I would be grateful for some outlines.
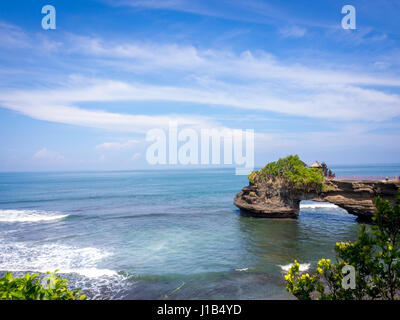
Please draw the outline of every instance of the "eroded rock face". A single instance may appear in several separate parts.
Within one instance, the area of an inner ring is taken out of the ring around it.
[[[370,220],[375,210],[374,200],[378,195],[385,200],[395,202],[397,197],[397,191],[400,187],[400,182],[349,181],[341,180],[332,180],[326,181],[329,190],[324,192],[316,193],[317,192],[296,191],[283,181],[278,179],[270,180],[261,183],[251,184],[243,189],[236,196],[233,203],[244,213],[252,216],[270,218],[296,218],[300,210],[300,201],[304,200],[308,200],[332,203],[346,210],[351,214],[355,215],[364,220]]]

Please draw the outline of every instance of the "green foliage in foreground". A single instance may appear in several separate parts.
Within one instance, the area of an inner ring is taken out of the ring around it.
[[[363,224],[357,241],[337,243],[335,249],[337,256],[337,263],[333,264],[329,259],[323,259],[318,262],[318,267],[315,274],[300,274],[299,265],[296,260],[285,277],[288,291],[300,299],[354,300],[369,299],[376,299],[395,300],[399,298],[400,288],[400,191],[399,189],[397,203],[394,205],[377,197],[375,204],[377,209],[373,218],[375,223],[368,232]],[[356,288],[345,290],[342,286],[343,277],[342,268],[346,265],[354,266],[356,273]]]
[[[297,155],[291,155],[287,157],[279,159],[278,161],[269,163],[263,168],[257,171],[250,173],[248,177],[250,183],[262,182],[264,180],[278,177],[283,179],[296,189],[307,191],[322,191],[327,188],[324,182],[324,177],[322,169],[318,168],[307,168]]]
[[[47,272],[48,276],[42,280],[38,274],[27,274],[20,278],[14,278],[11,273],[6,273],[4,277],[0,279],[0,300],[85,300],[87,296],[81,295],[79,290],[71,291],[68,288],[68,280],[62,279],[60,275],[56,275],[56,272],[53,273]],[[44,282],[44,285],[40,284]]]

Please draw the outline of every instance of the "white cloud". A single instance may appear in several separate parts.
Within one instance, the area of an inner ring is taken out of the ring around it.
[[[400,95],[375,89],[368,89],[353,85],[339,83],[335,84],[324,83],[320,85],[316,84],[281,82],[282,86],[272,83],[233,84],[222,81],[212,81],[207,84],[192,88],[177,86],[171,86],[136,84],[129,84],[121,81],[98,80],[88,81],[86,85],[79,83],[73,87],[47,90],[23,90],[0,92],[0,105],[29,116],[35,119],[111,130],[144,133],[150,128],[166,127],[170,121],[177,121],[182,125],[188,125],[200,127],[216,126],[216,122],[209,117],[203,117],[180,114],[181,115],[140,115],[115,113],[99,110],[88,110],[75,106],[82,102],[154,101],[195,103],[209,105],[270,111],[292,115],[316,118],[324,118],[348,121],[352,120],[383,121],[400,115]]]
[[[254,52],[247,50],[238,54],[230,51],[223,50],[205,49],[201,50],[189,45],[165,44],[146,42],[116,43],[98,38],[71,35],[65,45],[66,49],[84,56],[101,58],[101,67],[109,66],[125,71],[131,71],[147,73],[168,70],[190,74],[194,73],[200,76],[206,75],[212,79],[223,79],[228,82],[229,77],[233,76],[235,81],[240,80],[247,83],[249,79],[261,81],[282,81],[304,86],[311,85],[318,85],[322,87],[327,84],[332,85],[338,84],[347,85],[369,85],[400,86],[400,81],[395,74],[362,72],[360,68],[352,70],[345,69],[329,61],[324,65],[308,65],[300,63],[288,63],[266,52],[260,51]]]
[[[153,128],[166,128],[171,121],[176,121],[182,126],[207,127],[213,125],[214,121],[205,117],[199,117],[180,115],[164,115],[154,116],[113,113],[99,110],[88,110],[72,106],[60,105],[52,101],[37,99],[35,93],[31,96],[29,92],[21,92],[18,97],[11,99],[14,101],[2,102],[2,106],[21,113],[35,119],[60,123],[108,130],[125,132],[144,133]],[[79,101],[79,92],[70,91]]]
[[[2,21],[0,21],[0,47],[4,50],[14,50],[12,49],[31,50],[30,53],[38,52],[42,53],[52,51],[54,51],[62,47],[63,43],[56,41],[50,37],[45,36],[41,33],[34,34],[32,33],[28,33],[18,26],[13,24]]]
[[[61,154],[57,152],[46,149],[48,148],[43,148],[35,153],[33,156],[34,159],[41,160],[51,161],[52,162],[61,161],[65,159],[65,157]]]
[[[381,72],[362,71],[361,66],[345,70],[333,64],[315,65],[300,63],[290,63],[265,52],[248,52],[236,53],[226,50],[198,49],[193,46],[133,42],[129,43],[106,41],[102,39],[71,35],[62,46],[71,57],[90,58],[92,65],[106,71],[108,67],[123,74],[134,72],[135,81],[87,78],[83,74],[70,77],[57,86],[49,85],[47,89],[15,90],[0,90],[0,106],[7,108],[36,119],[73,125],[117,131],[143,133],[152,128],[166,128],[170,121],[177,121],[180,126],[205,127],[220,127],[219,123],[210,116],[190,115],[190,109],[182,109],[179,114],[148,115],[135,112],[118,113],[101,109],[100,103],[140,101],[175,102],[191,103],[232,108],[269,111],[296,116],[351,122],[358,121],[380,122],[400,115],[400,97],[396,90],[400,85],[400,80],[387,69]],[[166,75],[163,84],[155,82],[151,84],[141,81],[140,75],[156,75],[160,73]],[[124,148],[123,143],[107,142],[98,149]],[[89,102],[95,107],[85,109],[79,105]],[[180,84],[176,79],[184,79],[184,84]],[[145,113],[145,108],[138,108]]]
[[[279,32],[283,37],[290,38],[300,38],[306,35],[307,31],[305,28],[297,26],[291,26],[289,27],[280,28],[279,30]]]
[[[174,44],[134,43],[115,43],[96,38],[71,36],[68,48],[74,52],[89,57],[98,57],[99,67],[116,69],[137,74],[155,74],[168,72],[171,79],[185,78],[185,85],[149,85],[141,82],[129,83],[118,81],[91,81],[92,85],[82,89],[79,95],[80,101],[98,100],[107,101],[156,101],[189,102],[213,105],[231,106],[236,108],[265,110],[301,116],[348,120],[360,119],[378,121],[389,119],[399,114],[399,94],[390,93],[392,87],[400,87],[400,80],[388,70],[380,70],[376,68],[367,69],[363,66],[353,66],[349,69],[342,69],[331,61],[322,66],[297,63],[288,63],[268,53],[245,51],[239,54],[228,51],[208,49],[200,50],[192,46],[181,46]],[[65,89],[64,96],[70,96],[70,92]],[[302,32],[296,29],[298,35]],[[382,87],[377,90],[372,87]],[[57,96],[62,93],[59,89]]]
[[[134,161],[140,158],[141,158],[141,153],[135,153],[131,158],[132,161]]]
[[[285,10],[280,6],[274,5],[271,1],[257,0],[221,0],[215,1],[193,0],[103,0],[111,5],[118,6],[128,6],[137,8],[154,9],[171,10],[221,18],[254,23],[270,25],[282,25],[282,23],[299,23],[316,27],[329,27],[330,25],[311,19],[302,19],[298,14],[292,14]]]
[[[2,21],[0,21],[0,47],[13,47],[24,48],[29,46],[30,44],[29,36],[20,28],[18,26]]]
[[[127,140],[129,141],[121,142],[107,142],[100,144],[95,147],[95,149],[100,150],[120,150],[129,149],[141,142],[138,140]]]

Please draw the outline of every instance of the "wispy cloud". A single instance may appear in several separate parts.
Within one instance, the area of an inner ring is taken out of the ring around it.
[[[323,65],[310,65],[303,63],[289,63],[266,52],[256,52],[246,51],[239,53],[224,50],[206,49],[200,50],[193,46],[183,46],[175,44],[159,44],[147,42],[117,43],[98,38],[69,35],[65,41],[63,49],[82,58],[91,58],[91,63],[100,68],[111,68],[125,74],[133,71],[140,80],[140,75],[157,74],[168,70],[170,85],[151,84],[138,80],[133,82],[86,78],[71,78],[66,82],[66,86],[53,89],[6,91],[0,92],[0,101],[2,105],[38,119],[102,128],[118,127],[126,129],[136,127],[138,131],[143,131],[143,123],[152,122],[158,124],[167,120],[165,116],[148,116],[116,114],[104,111],[87,110],[77,107],[79,103],[93,101],[153,101],[186,102],[246,109],[255,109],[308,117],[350,120],[382,121],[399,115],[400,96],[391,91],[389,87],[400,87],[400,80],[388,70],[381,72],[362,71],[363,65],[340,70],[334,62]],[[183,123],[195,123],[190,117],[184,117]],[[185,85],[173,83],[180,78],[184,79]]]
[[[297,87],[290,85],[280,87],[274,90],[274,86],[261,84],[249,86],[228,84],[221,82],[214,82],[212,87],[190,88],[172,86],[132,85],[123,82],[106,80],[97,80],[91,85],[81,86],[71,89],[31,90],[0,92],[0,104],[5,107],[24,114],[36,119],[97,128],[111,129],[119,131],[142,132],[146,131],[150,125],[154,127],[165,127],[171,119],[175,119],[185,125],[201,125],[205,126],[213,121],[204,117],[184,115],[138,115],[114,113],[98,110],[87,110],[75,106],[81,102],[156,101],[186,102],[237,108],[242,109],[255,109],[315,118],[327,118],[331,119],[381,121],[400,115],[400,97],[395,94],[389,94],[378,90],[368,89],[347,85],[314,86],[301,84]],[[284,94],[278,95],[276,90]]]
[[[127,140],[129,141],[119,142],[105,142],[96,146],[95,149],[100,150],[121,150],[130,149],[139,143],[141,142],[138,140]]]
[[[340,67],[334,61],[314,63],[306,63],[300,59],[289,61],[264,51],[247,50],[240,52],[210,48],[200,49],[192,45],[183,45],[172,43],[138,42],[118,42],[98,37],[80,36],[70,34],[57,40],[57,45],[51,47],[54,54],[61,54],[82,65],[89,60],[93,73],[88,72],[84,69],[76,76],[71,76],[68,68],[55,76],[62,80],[57,83],[43,81],[40,88],[15,89],[7,88],[0,90],[0,106],[39,120],[120,132],[145,133],[152,128],[167,128],[171,121],[177,121],[179,125],[200,128],[215,127],[220,128],[224,126],[211,114],[204,116],[193,114],[190,108],[193,104],[224,108],[222,110],[258,110],[293,116],[322,119],[322,121],[341,121],[351,125],[361,121],[369,125],[362,131],[339,128],[326,133],[258,133],[258,140],[264,139],[277,148],[285,146],[297,146],[300,140],[315,143],[320,139],[321,145],[336,144],[339,138],[352,143],[358,139],[364,141],[378,141],[382,136],[367,133],[372,123],[384,122],[400,115],[399,78],[389,69],[367,69],[363,64]],[[146,108],[139,108],[142,113],[138,113],[138,103],[151,101],[159,105],[172,102],[184,103],[179,113],[146,113]],[[132,142],[106,142],[97,146],[97,150],[127,150],[132,146]],[[114,111],[112,106],[121,103],[135,102],[135,108],[125,108],[123,113]],[[94,77],[99,70],[106,73],[110,70],[115,77]],[[162,81],[148,81],[149,76],[156,78],[162,74]],[[36,47],[33,43],[29,50],[35,53]],[[391,142],[394,136],[387,135],[386,140]]]
[[[240,78],[264,80],[279,79],[290,81],[300,81],[304,83],[345,84],[400,86],[400,81],[397,76],[389,74],[372,74],[362,71],[362,65],[357,69],[340,68],[334,61],[326,62],[323,66],[308,65],[300,62],[294,63],[289,63],[267,52],[259,50],[255,51],[248,50],[237,53],[228,50],[198,49],[194,46],[163,43],[163,44],[147,42],[115,43],[98,38],[71,35],[65,46],[69,51],[92,57],[97,57],[104,66],[112,66],[129,71],[146,72],[166,69],[178,72],[191,73],[195,72],[201,75],[207,74],[213,77],[222,77],[235,76],[235,80]]]
[[[223,0],[215,1],[193,0],[101,0],[113,6],[122,6],[146,9],[156,9],[176,11],[233,20],[268,25],[274,25],[278,26],[283,24],[292,23],[299,23],[319,27],[329,27],[329,24],[325,24],[320,21],[302,19],[297,15],[289,12],[278,5],[274,4],[270,1],[268,2],[260,0],[248,0],[244,1],[238,0]]]
[[[293,26],[289,27],[284,27],[279,29],[279,32],[283,37],[288,38],[300,38],[306,35],[307,31],[307,29],[302,27],[296,26]]]
[[[159,116],[138,115],[115,113],[107,112],[99,110],[88,110],[76,107],[64,106],[55,104],[49,105],[45,105],[40,103],[36,104],[27,104],[23,102],[15,102],[11,103],[4,103],[3,106],[10,109],[21,113],[35,119],[73,125],[94,128],[104,129],[114,131],[138,133],[145,133],[152,128],[166,128],[171,121],[176,121],[183,126],[208,127],[213,123],[211,119],[207,123],[206,118],[200,119],[198,117],[177,115]]]
[[[47,161],[56,162],[64,160],[66,158],[60,153],[55,151],[49,150],[46,148],[42,148],[42,149],[36,152],[33,156],[34,159],[39,160],[43,160]]]
[[[29,36],[19,27],[13,24],[8,23],[3,21],[0,21],[0,47],[16,47],[25,48],[29,46],[30,42]]]
[[[338,42],[350,44],[353,46],[368,45],[377,45],[389,39],[388,38],[387,34],[376,30],[374,28],[367,26],[363,26],[359,27],[358,26],[356,31],[352,30],[342,30],[338,27],[339,28],[331,28],[326,31],[325,36],[335,40]],[[338,32],[339,29],[341,32]]]
[[[176,116],[155,116],[120,114],[97,110],[86,110],[78,107],[79,103],[90,102],[149,101],[184,102],[236,108],[271,111],[279,113],[316,118],[342,119],[347,121],[354,120],[381,121],[398,116],[400,112],[400,98],[398,94],[382,89],[374,89],[370,86],[400,87],[400,80],[389,75],[374,76],[367,73],[338,71],[318,68],[298,64],[292,65],[280,61],[273,56],[264,54],[257,56],[248,51],[238,55],[220,51],[205,52],[177,47],[172,49],[182,56],[182,64],[176,67],[174,62],[163,64],[163,67],[179,73],[185,65],[190,65],[188,72],[193,72],[185,85],[149,85],[143,82],[129,82],[81,77],[72,78],[67,87],[39,90],[0,90],[0,104],[4,107],[17,111],[37,119],[101,128],[110,128],[143,132],[150,122],[157,126]],[[153,71],[154,65],[161,64],[159,60],[166,61],[162,45],[148,61],[140,64],[147,73]],[[185,124],[205,123],[204,119],[182,116],[177,117]],[[135,64],[133,59],[120,66],[122,72]],[[118,65],[120,61],[112,59]]]
[[[141,153],[135,153],[131,158],[132,161],[135,161],[141,158],[142,157]]]
[[[237,20],[254,21],[256,17],[248,18],[246,13],[253,12],[254,14],[254,7],[258,7],[258,16],[260,12],[260,4],[262,7],[262,14],[272,17],[275,15],[271,11],[272,6],[264,4],[258,1],[248,0],[244,6],[243,3],[233,0],[220,0],[219,3],[199,0],[104,0],[102,1],[114,6],[124,6],[137,8],[170,10],[202,15],[225,18]],[[242,14],[238,14],[237,10],[240,10]]]

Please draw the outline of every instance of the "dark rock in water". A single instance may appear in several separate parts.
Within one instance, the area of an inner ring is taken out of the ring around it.
[[[262,182],[257,182],[243,188],[236,196],[233,203],[245,214],[257,217],[274,218],[295,218],[299,215],[300,207],[300,201],[305,200],[309,200],[321,202],[329,202],[338,206],[344,209],[349,213],[357,216],[361,220],[370,221],[375,209],[374,201],[377,196],[395,203],[397,196],[397,191],[400,187],[400,183],[395,181],[383,182],[373,181],[331,180],[326,180],[325,183],[328,187],[326,191],[316,192],[315,191],[297,190],[292,187],[282,179],[277,178],[273,178]]]

